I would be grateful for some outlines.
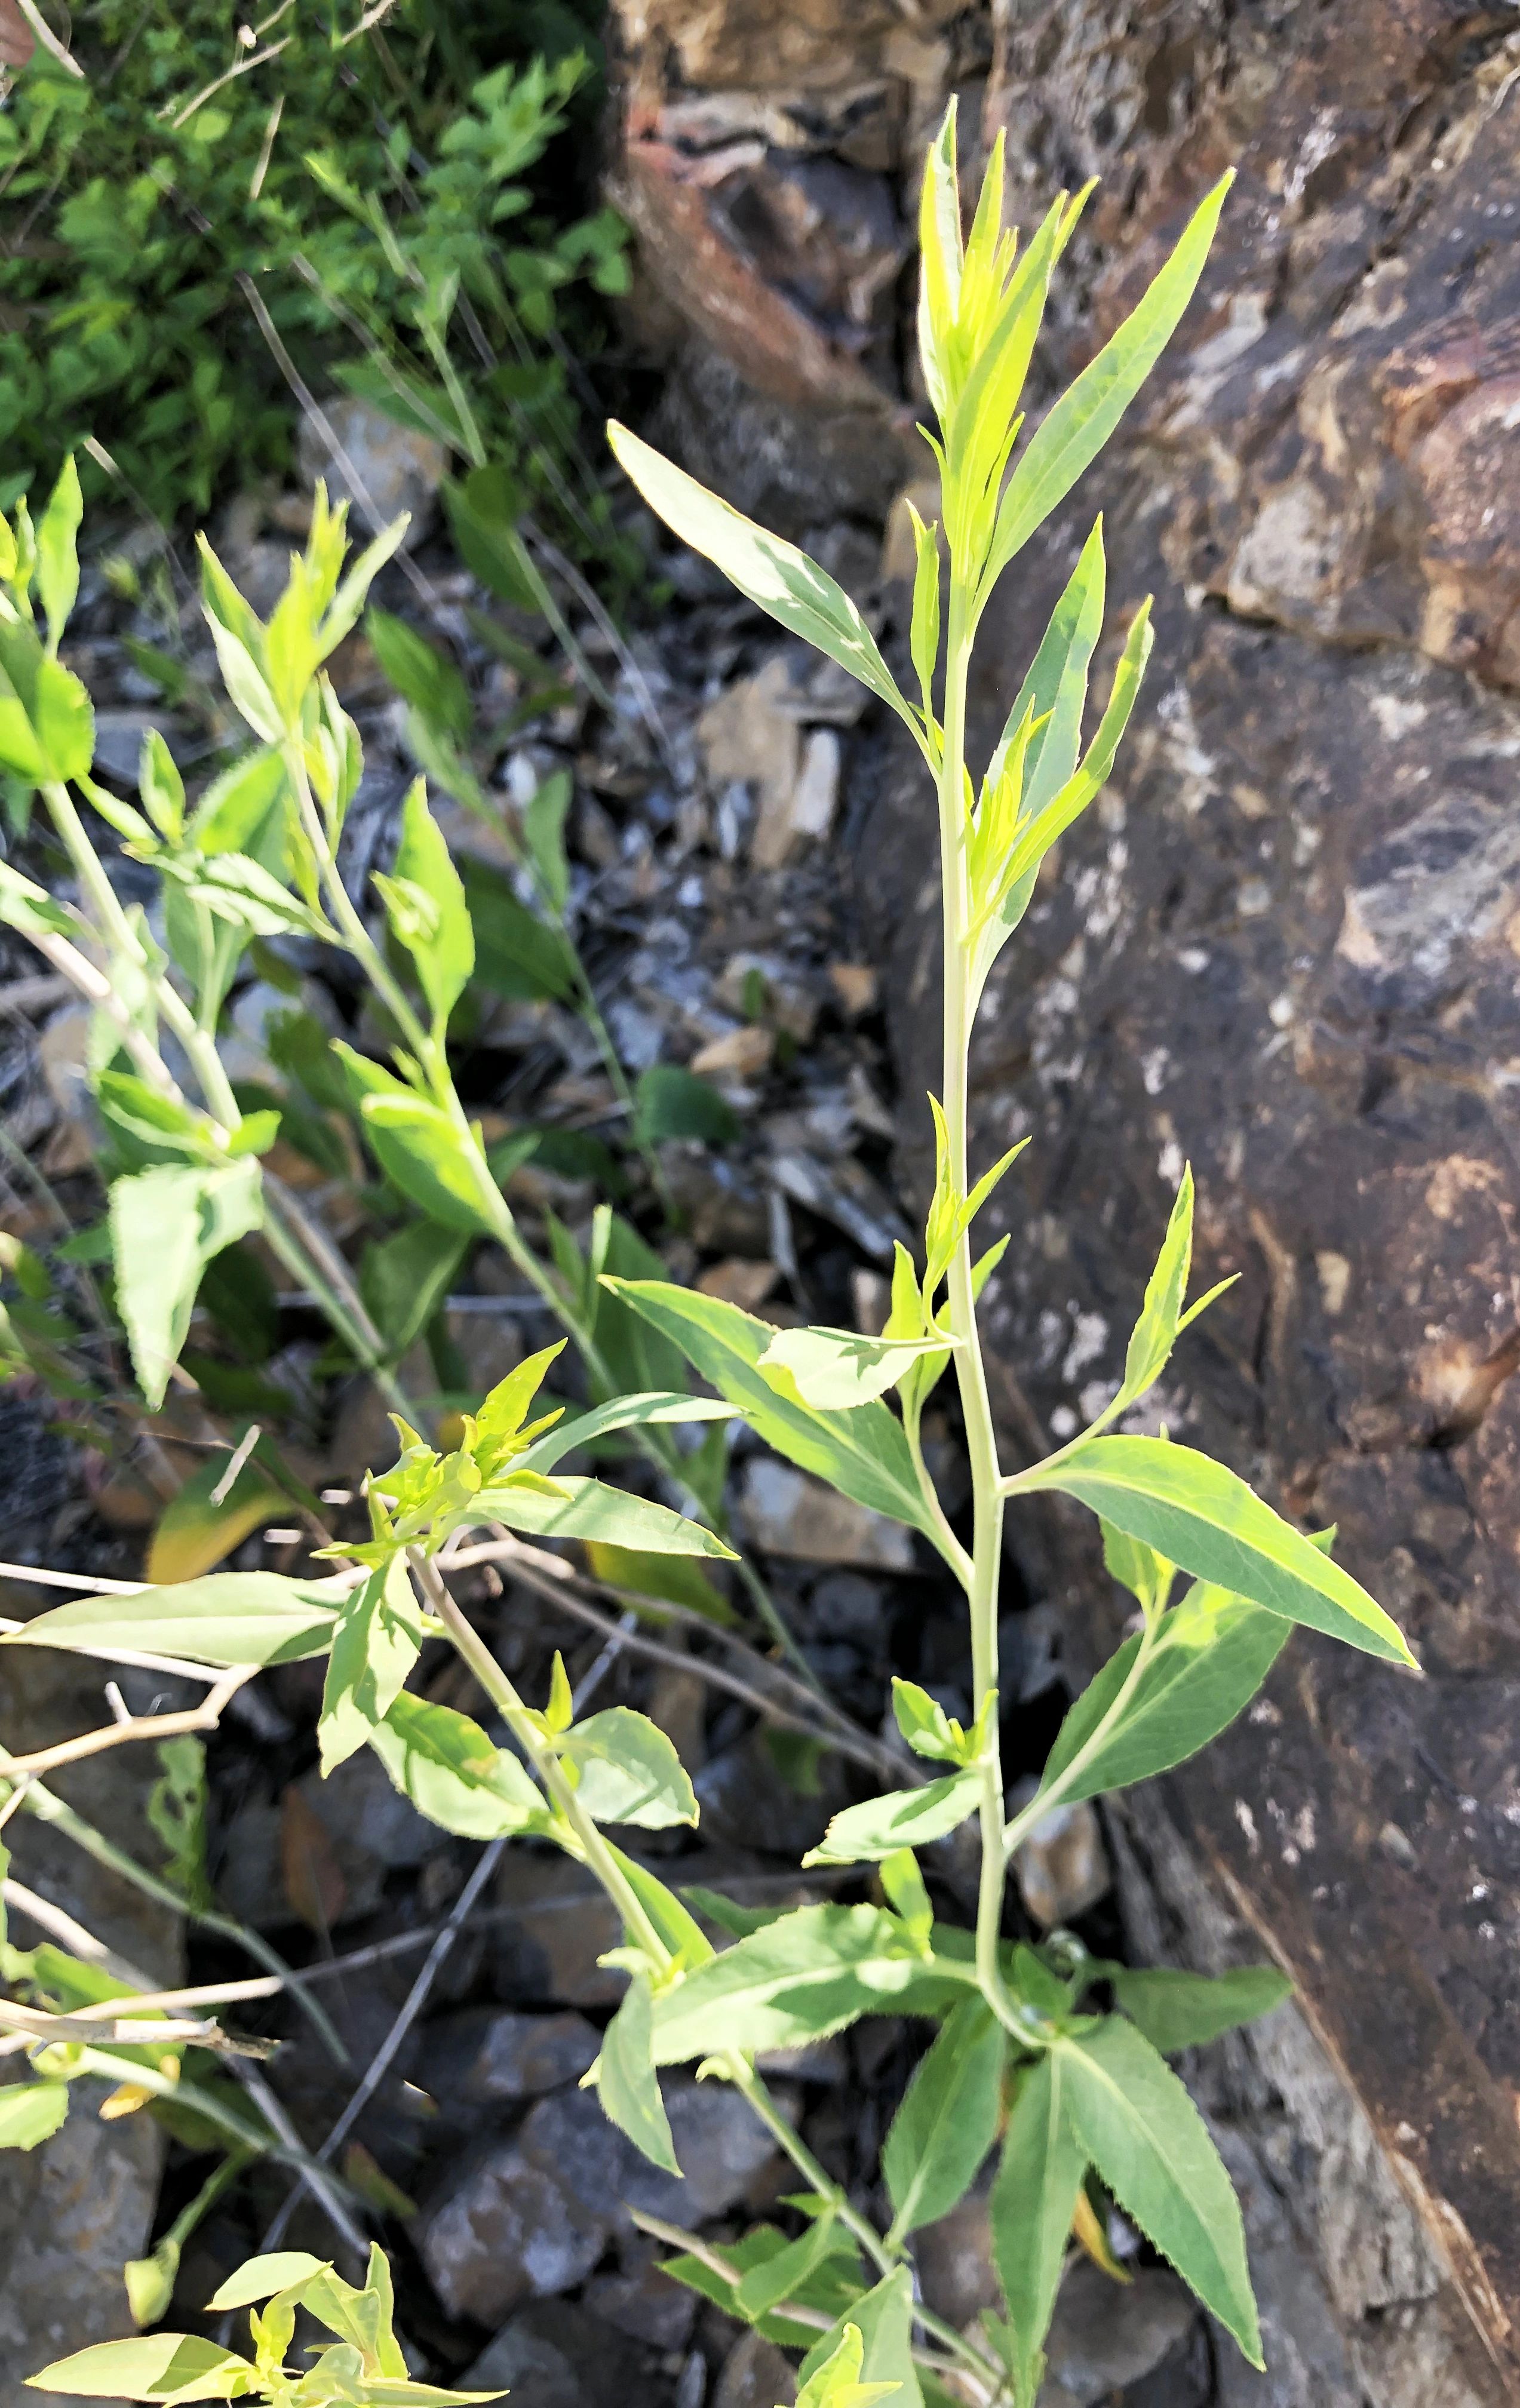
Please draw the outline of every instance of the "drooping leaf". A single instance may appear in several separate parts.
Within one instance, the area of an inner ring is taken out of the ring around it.
[[[118,1304],[128,1333],[135,1372],[145,1398],[154,1410],[162,1405],[170,1373],[183,1345],[201,1273],[212,1257],[260,1225],[263,1210],[258,1163],[245,1160],[220,1166],[160,1166],[115,1181],[110,1187],[109,1214]]]
[[[605,2035],[598,2063],[597,2093],[604,2112],[652,2163],[676,2176],[681,2173],[652,2060],[650,1987],[647,1976],[635,1975]]]
[[[800,1468],[825,1478],[856,1502],[923,1530],[938,1545],[942,1543],[926,1511],[902,1425],[879,1400],[825,1414],[779,1395],[756,1367],[775,1334],[769,1326],[719,1299],[657,1281],[609,1279],[602,1283],[684,1352],[698,1372],[722,1393],[765,1440]]]
[[[893,2208],[892,2241],[949,2213],[968,2188],[997,2135],[1007,2036],[983,2001],[969,1999],[950,2014],[916,2070],[888,2132],[882,2154],[882,2169]]]
[[[0,2087],[0,2147],[30,2151],[60,2128],[68,2113],[68,2087],[62,2082],[37,2081],[22,2083],[9,2083]]]
[[[346,1582],[300,1582],[271,1573],[223,1573],[128,1595],[80,1598],[39,1614],[0,1642],[7,1645],[54,1645],[76,1652],[109,1656],[113,1649],[142,1650],[218,1667],[294,1662],[326,1652]]]
[[[522,1764],[507,1750],[495,1748],[477,1724],[454,1710],[403,1690],[394,1700],[384,1720],[369,1732],[369,1742],[394,1784],[426,1818],[461,1836],[483,1841],[523,1832],[548,1837],[553,1829],[552,1814]]]
[[[1139,1635],[1126,1641],[1074,1702],[1065,1718],[1042,1776],[1041,1796],[1059,1786],[1063,1803],[1129,1786],[1184,1761],[1231,1724],[1257,1691],[1287,1641],[1290,1627],[1282,1618],[1209,1584],[1197,1584],[1166,1614],[1158,1639],[1116,1725],[1095,1747],[1096,1732],[1126,1687],[1140,1644]]]
[[[1112,1968],[1110,1973],[1118,2003],[1156,2051],[1165,2056],[1207,2042],[1266,2014],[1294,1993],[1292,1980],[1274,1966],[1237,1968],[1214,1978],[1170,1969]]]
[[[208,2313],[225,2313],[258,2304],[278,2293],[330,2270],[328,2261],[320,2260],[304,2251],[287,2250],[262,2254],[250,2258],[220,2286],[207,2304]]]
[[[737,1942],[653,2002],[655,2062],[668,2065],[724,2049],[751,2051],[787,2046],[838,2030],[866,2013],[894,2013],[894,2002],[925,1968],[896,1918],[876,1908],[821,1905],[795,1910]]]
[[[681,539],[712,562],[758,607],[837,662],[884,701],[920,738],[918,722],[899,691],[858,609],[831,577],[797,549],[743,517],[619,423],[609,426],[609,440],[620,464],[651,507]]]
[[[802,1859],[806,1866],[881,1860],[906,1847],[920,1847],[948,1835],[976,1812],[980,1792],[980,1774],[968,1769],[913,1789],[886,1794],[840,1812],[833,1817],[822,1842]]]
[[[322,1771],[324,1778],[362,1746],[389,1712],[417,1661],[423,1633],[404,1557],[396,1555],[384,1568],[377,1568],[342,1606],[334,1629],[318,1731]]]
[[[243,2396],[255,2386],[253,2365],[195,2336],[156,2333],[90,2347],[25,2378],[29,2387],[80,2396],[181,2404],[205,2400],[229,2400]]]
[[[231,1488],[218,1501],[212,1493],[226,1480],[227,1459],[214,1456],[192,1474],[161,1513],[149,1546],[143,1569],[151,1584],[167,1585],[195,1579],[220,1563],[253,1530],[278,1518],[289,1502],[251,1457],[240,1469]]]
[[[1292,1622],[1304,1624],[1382,1659],[1414,1667],[1415,1661],[1397,1627],[1356,1581],[1274,1512],[1233,1471],[1190,1449],[1146,1436],[1103,1436],[1081,1443],[1065,1459],[1018,1477],[1019,1489],[1054,1488],[1075,1497],[1113,1526],[1152,1546],[1168,1560]]]
[[[624,1547],[645,1553],[734,1560],[734,1551],[698,1522],[651,1500],[639,1498],[588,1478],[556,1475],[555,1485],[567,1493],[560,1498],[506,1483],[482,1488],[469,1509],[477,1520],[499,1519],[511,1528],[548,1538],[567,1538]]]
[[[630,1709],[615,1706],[575,1725],[562,1744],[561,1758],[577,1772],[577,1800],[596,1821],[627,1822],[652,1828],[697,1824],[696,1799],[672,1742],[655,1724]]]
[[[1083,2147],[1120,2205],[1233,2335],[1251,2364],[1262,2365],[1260,2337],[1246,2262],[1243,2229],[1234,2189],[1187,2090],[1133,2025],[1112,2016],[1090,2032],[1057,2042],[1053,2051],[1062,2063],[1069,2115]]]
[[[1008,2311],[1016,2408],[1032,2408],[1043,2374],[1043,2351],[1088,2156],[1073,2128],[1068,2111],[1068,2088],[1065,2057],[1054,2051],[1039,2058],[1022,2077],[990,2202],[994,2258]]]

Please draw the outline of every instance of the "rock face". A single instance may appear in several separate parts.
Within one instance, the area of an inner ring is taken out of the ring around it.
[[[1195,198],[1230,161],[1240,174],[1198,301],[1116,446],[1005,580],[985,624],[973,739],[984,755],[1095,512],[1104,509],[1111,564],[1109,651],[1145,592],[1158,596],[1155,662],[1119,775],[1052,863],[987,997],[973,1061],[977,1163],[1033,1134],[1000,1207],[1015,1239],[987,1300],[1007,1448],[1027,1459],[1108,1398],[1184,1160],[1199,1182],[1197,1286],[1235,1272],[1239,1283],[1184,1342],[1143,1423],[1216,1451],[1307,1527],[1339,1525],[1339,1555],[1398,1616],[1427,1668],[1421,1684],[1300,1635],[1246,1723],[1164,1787],[1175,1842],[1298,1977],[1323,2088],[1260,2060],[1318,2171],[1318,2205],[1262,2251],[1308,2250],[1354,2386],[1238,2392],[1265,2400],[1520,2398],[1520,1949],[1510,1907],[1520,1852],[1515,1589],[1520,1526],[1515,1128],[1520,888],[1516,310],[1520,49],[1499,11],[1439,0],[1247,12],[1137,6],[1109,39],[1085,7],[1008,11],[983,113],[1002,120],[1029,201],[1099,171],[1110,179],[1072,278],[1079,316],[1054,331],[1049,365],[1069,374],[1140,291]],[[930,798],[899,756],[858,848],[907,1096],[936,1085],[937,902],[924,871]],[[1029,1590],[1070,1600],[1070,1651],[1087,1670],[1115,1643],[1123,1611],[1082,1517],[1021,1515],[1011,1538]],[[1340,2284],[1335,2214],[1355,2198],[1381,2200],[1384,2263],[1377,2285]],[[1348,2083],[1355,2143],[1331,2130],[1332,2066]],[[913,1114],[906,1160],[922,1187],[927,1133]]]

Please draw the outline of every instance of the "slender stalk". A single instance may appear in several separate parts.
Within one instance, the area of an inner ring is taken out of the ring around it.
[[[965,853],[965,752],[967,680],[970,651],[967,592],[952,562],[942,759],[939,785],[943,937],[944,1111],[949,1138],[951,1180],[957,1195],[968,1193],[968,1087],[970,1005],[967,939],[968,902]],[[978,1713],[998,1685],[997,1613],[1003,1517],[1001,1477],[972,1289],[969,1231],[955,1251],[949,1268],[950,1323],[960,1342],[954,1354],[973,1486],[973,1541],[968,1595],[975,1701]],[[978,1978],[986,1998],[1006,2023],[1012,2019],[997,1956],[1008,1857],[1003,1829],[1003,1789],[997,1711],[990,1716],[981,1762],[982,1789],[979,1806],[982,1849],[976,1941]]]

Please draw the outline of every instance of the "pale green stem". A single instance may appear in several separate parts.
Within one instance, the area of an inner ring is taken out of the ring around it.
[[[959,1196],[968,1193],[968,1071],[970,1021],[964,790],[967,681],[970,649],[966,595],[952,566],[942,763],[939,786],[942,883],[944,1034],[943,1108],[948,1131],[952,1186]],[[976,1711],[998,1686],[997,1614],[1003,1511],[1001,1478],[972,1290],[969,1232],[956,1249],[949,1268],[950,1326],[961,1342],[954,1352],[972,1478],[974,1523],[970,1582],[968,1585]],[[1003,1793],[997,1711],[990,1718],[981,1760],[982,1792],[979,1810],[982,1853],[977,1925],[977,1964],[980,1985],[1000,2018],[1013,2028],[997,1954],[1008,1857],[1003,1834]]]

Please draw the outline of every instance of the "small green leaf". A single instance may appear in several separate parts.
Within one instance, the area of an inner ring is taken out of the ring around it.
[[[481,1489],[472,1501],[466,1517],[477,1522],[498,1518],[509,1527],[541,1537],[572,1539],[614,1545],[647,1553],[734,1560],[734,1552],[701,1524],[661,1505],[585,1477],[555,1477],[564,1496],[543,1495],[525,1485],[519,1489],[509,1480]]]
[[[839,2030],[866,2013],[894,2013],[894,2001],[924,1971],[923,1960],[910,1944],[897,1919],[876,1908],[822,1905],[794,1910],[741,1940],[653,2001],[654,2058],[662,2066],[729,2049],[754,2051],[788,2046]]]
[[[208,2314],[226,2313],[257,2304],[320,2273],[330,2272],[329,2264],[303,2251],[290,2250],[264,2254],[251,2258],[223,2282],[206,2305]]]
[[[122,2277],[133,2322],[142,2330],[159,2323],[171,2305],[180,2264],[181,2245],[172,2231],[165,2234],[147,2257],[123,2263]]]
[[[743,517],[616,422],[609,426],[609,438],[618,461],[651,507],[691,547],[713,562],[751,601],[848,670],[892,709],[922,742],[917,719],[899,692],[860,611],[833,579],[797,549]]]
[[[868,1799],[832,1817],[823,1841],[803,1858],[804,1865],[852,1863],[883,1858],[905,1847],[916,1848],[947,1836],[976,1811],[980,1793],[980,1774],[969,1769],[922,1786]]]
[[[519,1459],[519,1467],[552,1474],[560,1461],[581,1446],[624,1429],[655,1425],[732,1420],[733,1411],[725,1402],[667,1391],[624,1397],[582,1414],[567,1415],[556,1427],[528,1448]]]
[[[652,2023],[649,1981],[639,1974],[634,1978],[606,2032],[599,2059],[597,2091],[604,2112],[652,2163],[679,2178],[681,2172],[674,2151],[673,2141],[652,2056]]]
[[[919,1357],[946,1351],[947,1340],[940,1335],[906,1338],[868,1337],[844,1329],[810,1327],[778,1331],[757,1363],[760,1373],[778,1394],[815,1410],[832,1412],[865,1403],[884,1395]]]
[[[43,1612],[0,1641],[4,1645],[47,1645],[108,1656],[116,1649],[144,1650],[218,1667],[293,1662],[327,1652],[344,1583],[298,1582],[271,1573],[233,1572],[136,1592],[124,1597],[85,1597]]]
[[[467,1241],[460,1232],[443,1229],[431,1221],[419,1221],[380,1241],[366,1245],[361,1263],[359,1283],[362,1299],[385,1341],[388,1355],[398,1361],[440,1309],[457,1271]]]
[[[544,899],[556,917],[564,914],[568,900],[569,868],[566,852],[565,824],[573,792],[573,783],[568,772],[559,771],[540,781],[523,813],[523,836]]]
[[[468,982],[476,962],[473,928],[465,890],[447,846],[428,809],[424,782],[418,778],[407,795],[392,881],[385,891],[394,928],[414,958],[418,978],[436,1024],[442,1026]],[[399,889],[418,892],[429,909],[398,914],[390,895]]]
[[[1033,2408],[1043,2372],[1043,2351],[1088,2156],[1073,2128],[1068,2113],[1068,2083],[1064,2057],[1053,2051],[1036,2061],[1022,2077],[990,2202],[994,2260],[1009,2314],[1016,2408]]]
[[[151,1540],[144,1566],[145,1578],[154,1585],[170,1585],[194,1580],[212,1570],[253,1530],[276,1519],[288,1508],[288,1499],[260,1469],[255,1457],[245,1461],[233,1484],[219,1499],[213,1494],[225,1484],[228,1464],[225,1455],[214,1455],[195,1470],[164,1508]]]
[[[1111,1577],[1134,1596],[1148,1617],[1166,1608],[1176,1570],[1152,1548],[1106,1523],[1100,1523],[1105,1566]]]
[[[1147,1436],[1110,1436],[1080,1442],[1068,1455],[1017,1478],[1020,1491],[1052,1488],[1075,1497],[1119,1529],[1154,1548],[1164,1558],[1288,1620],[1311,1627],[1380,1658],[1418,1669],[1398,1627],[1357,1582],[1272,1511],[1234,1472],[1192,1450]]]
[[[0,2086],[0,2147],[30,2151],[61,2128],[68,2113],[68,2088],[63,2082],[36,2081]]]
[[[158,2333],[87,2348],[25,2379],[30,2387],[83,2396],[138,2401],[184,2403],[207,2400],[231,2400],[244,2395],[254,2386],[255,2372],[251,2363],[195,2336]]]
[[[404,1558],[397,1555],[384,1568],[377,1568],[341,1607],[334,1631],[318,1729],[322,1774],[325,1778],[366,1742],[390,1710],[419,1657],[423,1635],[419,1613]]]
[[[1001,2027],[982,2000],[969,2000],[954,2009],[919,2064],[886,2137],[882,2167],[895,2213],[888,2245],[895,2245],[907,2233],[949,2213],[967,2192],[997,2136],[1007,2042]]]
[[[271,746],[261,746],[222,771],[202,793],[188,821],[188,840],[204,855],[246,854],[286,789],[287,776],[280,752]]]
[[[914,1752],[927,1758],[962,1766],[966,1759],[966,1738],[958,1724],[953,1723],[938,1701],[918,1685],[894,1675],[892,1685],[894,1713],[901,1734]]]
[[[1162,1371],[1175,1341],[1190,1269],[1194,1209],[1194,1185],[1190,1165],[1185,1165],[1158,1259],[1147,1287],[1142,1309],[1127,1346],[1122,1393],[1126,1400],[1136,1399],[1146,1392]]]
[[[394,1784],[426,1818],[463,1837],[483,1840],[525,1833],[550,1837],[554,1829],[553,1816],[523,1766],[509,1751],[496,1749],[477,1724],[454,1710],[401,1690],[383,1721],[369,1732],[369,1742]]]
[[[347,1045],[334,1039],[331,1050],[338,1057],[366,1138],[383,1171],[400,1192],[441,1226],[478,1235],[495,1230],[485,1188],[489,1173],[467,1131],[449,1113]]]
[[[366,612],[364,627],[386,681],[432,724],[461,743],[467,741],[473,723],[473,710],[467,687],[457,667],[420,633],[393,614],[372,604]]]
[[[22,875],[7,864],[0,863],[0,923],[28,937],[63,937],[76,943],[82,931],[79,921],[52,899],[43,888]],[[0,762],[5,757],[0,746]]]
[[[66,458],[36,531],[36,582],[48,627],[50,650],[54,652],[77,600],[79,580],[77,539],[83,514],[82,495],[73,454]]]
[[[261,1225],[263,1205],[259,1168],[253,1160],[219,1167],[156,1167],[115,1181],[110,1188],[109,1210],[118,1304],[128,1332],[135,1371],[143,1395],[154,1411],[162,1405],[171,1370],[184,1343],[202,1270],[214,1255]]]
[[[866,2408],[869,2401],[892,2397],[895,2408],[923,2408],[923,2395],[911,2352],[911,2336],[915,2312],[911,2273],[900,2265],[850,2307],[846,2315],[810,2349],[800,2367],[797,2408]],[[852,2329],[858,2331],[863,2346],[857,2369],[852,2366],[853,2353],[847,2347]]]
[[[1162,2056],[1206,2044],[1224,2033],[1262,2016],[1294,1993],[1293,1981],[1274,1966],[1238,1968],[1213,1978],[1169,1969],[1138,1969],[1115,1967],[1109,1973],[1119,2006]]]
[[[735,1143],[742,1134],[742,1124],[734,1110],[710,1082],[677,1065],[656,1064],[643,1071],[636,1083],[635,1141],[641,1145],[656,1145],[671,1140],[693,1140],[719,1146]]]
[[[618,1707],[602,1712],[575,1726],[562,1743],[562,1760],[578,1773],[577,1800],[595,1821],[630,1823],[653,1829],[698,1823],[698,1809],[691,1783],[668,1737],[648,1718],[629,1709]]]
[[[1256,2313],[1247,2269],[1243,2228],[1234,2190],[1195,2105],[1184,2087],[1133,2025],[1112,2016],[1093,2032],[1056,2042],[1051,2053],[1062,2065],[1070,2118],[1082,2143],[1120,2206],[1234,2336],[1247,2360],[1263,2365]]]
[[[737,2303],[739,2314],[753,2324],[796,2293],[828,2255],[833,2242],[834,2217],[826,2212],[814,2217],[801,2237],[745,2272],[738,2283]]]

